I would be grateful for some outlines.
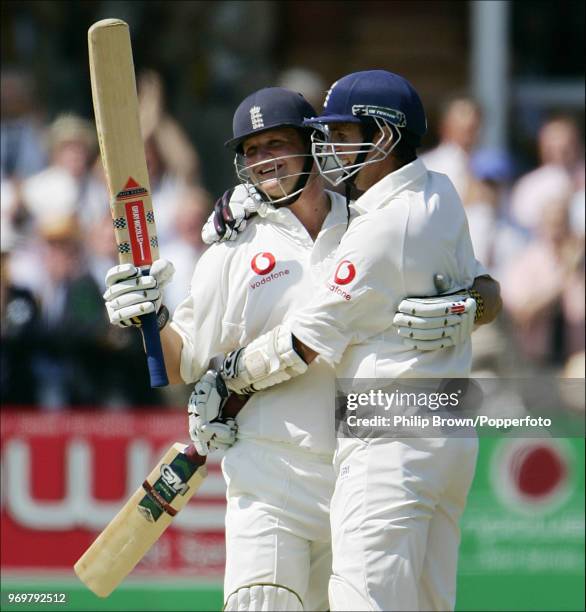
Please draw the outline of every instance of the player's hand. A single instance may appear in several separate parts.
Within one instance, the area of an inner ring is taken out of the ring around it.
[[[164,286],[170,282],[174,273],[174,267],[172,263],[162,258],[153,262],[148,275],[143,276],[140,269],[131,264],[121,264],[110,269],[106,275],[105,282],[107,289],[103,295],[110,322],[121,327],[136,326],[140,327],[141,323],[139,317],[146,314],[159,311],[162,303]]]
[[[228,400],[229,392],[220,374],[214,370],[209,370],[196,384],[188,402],[189,428],[190,437],[199,455],[205,455],[216,449],[226,450],[235,443],[237,428],[234,418],[222,418],[222,409]]]
[[[259,211],[262,206],[266,205],[257,191],[251,184],[241,184],[228,190],[216,201],[213,212],[204,225],[202,232],[202,239],[207,244],[218,242],[235,240],[239,234],[245,229],[248,219]]]
[[[455,346],[467,342],[473,330],[476,310],[476,301],[466,293],[460,293],[451,295],[426,298],[406,298],[399,304],[398,311],[394,316],[393,323],[403,340],[403,344],[413,349],[424,350],[433,350]]]
[[[291,379],[305,372],[308,367],[301,354],[297,352],[294,338],[286,325],[281,324],[257,338],[245,347],[240,348],[225,355],[220,371],[227,387],[233,392],[239,395],[250,395],[254,393]]]

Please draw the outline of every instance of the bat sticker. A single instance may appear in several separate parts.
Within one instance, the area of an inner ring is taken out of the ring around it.
[[[170,464],[162,464],[160,469],[161,475],[152,486],[147,480],[142,484],[146,494],[138,505],[138,511],[150,522],[156,522],[163,512],[175,517],[176,511],[170,504],[178,494],[185,495],[188,489],[187,483],[199,466],[195,464],[184,454],[180,452]]]
[[[141,186],[131,177],[129,177],[123,191],[119,192],[116,197],[116,200],[124,200],[133,199],[137,197],[143,197],[148,194],[148,190]]]

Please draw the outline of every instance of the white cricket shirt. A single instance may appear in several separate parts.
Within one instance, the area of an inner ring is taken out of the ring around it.
[[[423,163],[418,159],[383,178],[353,204],[360,215],[352,221],[338,248],[330,274],[307,307],[295,314],[289,324],[296,337],[330,361],[337,364],[336,373],[340,379],[415,377],[424,378],[468,376],[471,359],[471,342],[447,349],[425,352],[415,351],[405,346],[392,324],[394,315],[401,300],[406,297],[437,295],[433,278],[437,272],[450,279],[453,291],[471,286],[476,276],[485,274],[485,270],[475,260],[464,209],[452,183],[445,175],[427,171]]]
[[[331,267],[336,248],[347,226],[346,200],[340,195],[329,191],[331,209],[315,242],[289,208],[269,208],[264,216],[257,216],[251,220],[237,242],[226,242],[212,245],[201,257],[194,270],[189,297],[178,306],[170,324],[182,338],[181,375],[186,384],[194,382],[204,374],[212,358],[243,346],[282,322],[288,313],[300,310],[311,298]],[[253,394],[237,417],[239,437],[257,438],[292,444],[313,452],[331,454],[335,447],[333,404],[335,389],[334,369],[323,358],[312,363],[304,375],[268,390]]]

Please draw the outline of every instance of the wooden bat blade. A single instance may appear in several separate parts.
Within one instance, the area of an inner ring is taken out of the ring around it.
[[[100,149],[110,197],[127,202],[136,194],[141,201],[150,200],[150,187],[139,118],[136,84],[129,29],[125,22],[117,19],[105,19],[92,25],[88,31],[88,45],[91,83],[96,125],[100,145]]]
[[[106,19],[93,24],[88,31],[88,47],[92,94],[99,145],[110,198],[110,204],[120,263],[131,263],[147,272],[152,262],[159,258],[158,241],[143,142],[140,125],[134,66],[128,25],[120,19]],[[151,382],[152,387],[164,386],[168,383],[155,312],[141,318]]]
[[[82,582],[99,597],[107,597],[126,577],[159,538],[172,521],[174,515],[184,507],[192,496],[199,488],[207,474],[204,457],[197,455],[192,448],[176,442],[162,458],[141,486],[102,532],[74,566],[74,570]]]

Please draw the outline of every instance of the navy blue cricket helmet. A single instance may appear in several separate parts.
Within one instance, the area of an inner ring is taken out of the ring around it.
[[[328,91],[321,114],[312,120],[312,123],[362,122],[366,119],[380,118],[412,134],[418,145],[426,132],[427,124],[423,105],[417,92],[407,79],[397,74],[383,70],[368,70],[349,74],[335,82]]]
[[[237,175],[243,183],[253,185],[264,199],[274,204],[289,205],[296,201],[305,187],[312,173],[314,162],[311,152],[310,136],[315,128],[304,123],[306,119],[315,116],[315,110],[300,93],[276,86],[259,90],[249,96],[238,106],[233,119],[233,138],[226,142],[225,146],[233,149],[236,154],[234,161]],[[306,142],[305,150],[298,154],[263,160],[251,165],[244,155],[242,144],[248,138],[275,128],[294,128],[302,133]],[[295,157],[303,158],[303,168],[299,171],[283,175],[280,166]],[[265,180],[259,174],[260,167],[266,172],[266,164],[273,162],[275,171]],[[292,187],[287,179],[296,178]],[[273,184],[272,195],[266,192],[270,190],[269,184]],[[276,189],[274,185],[276,180],[278,184]]]
[[[309,126],[342,123],[357,123],[361,124],[364,143],[336,143],[323,138],[318,131],[313,139],[312,152],[322,174],[330,183],[337,185],[354,177],[365,165],[375,163],[387,157],[402,139],[415,147],[419,146],[427,128],[425,113],[420,97],[409,81],[400,75],[383,70],[369,70],[349,74],[336,81],[327,92],[321,114],[305,122]],[[341,154],[347,157],[355,155],[354,162],[349,164],[340,158]],[[379,140],[373,141],[378,128]],[[391,127],[390,132],[383,129],[386,124]],[[369,153],[373,154],[367,159]]]
[[[271,87],[258,90],[244,99],[235,112],[233,119],[233,137],[224,144],[237,152],[241,152],[241,143],[248,137],[270,129],[282,127],[294,127],[310,134],[313,128],[304,124],[304,120],[315,116],[316,112],[300,93],[294,92],[284,88],[276,87]]]

